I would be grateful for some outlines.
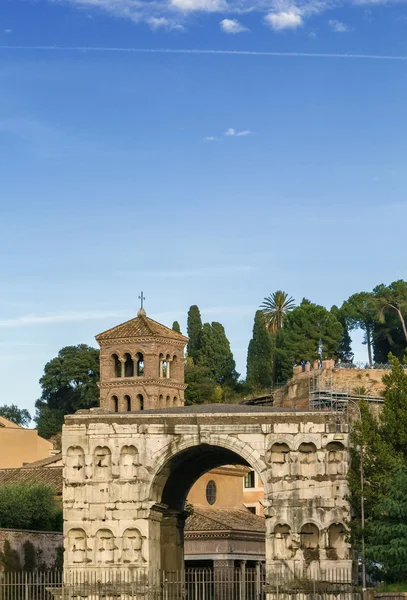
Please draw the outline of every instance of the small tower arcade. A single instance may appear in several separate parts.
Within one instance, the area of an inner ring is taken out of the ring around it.
[[[95,336],[100,348],[100,406],[116,412],[126,412],[180,406],[184,406],[184,350],[188,338],[147,317],[145,310],[141,307],[137,317]]]

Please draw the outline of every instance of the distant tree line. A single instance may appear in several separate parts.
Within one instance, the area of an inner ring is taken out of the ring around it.
[[[187,334],[189,338],[185,360],[185,381],[188,385],[185,395],[186,404],[217,402],[232,402],[249,395],[268,391],[278,383],[284,382],[291,377],[293,365],[325,358],[346,361],[353,361],[350,332],[356,329],[363,329],[367,351],[367,363],[386,362],[390,353],[401,360],[406,352],[407,344],[406,320],[407,316],[407,282],[399,280],[387,285],[377,285],[371,292],[360,292],[352,295],[339,306],[325,307],[304,299],[296,306],[293,298],[280,289],[266,297],[255,314],[252,338],[248,346],[246,379],[239,379],[233,354],[223,325],[219,322],[203,323],[198,305],[190,306],[187,317]],[[56,357],[46,364],[40,382],[42,393],[36,404],[35,419],[40,436],[48,438],[60,431],[66,414],[71,414],[79,409],[97,406],[99,401],[99,350],[83,344],[62,348]],[[13,406],[0,407],[0,414],[21,425],[26,425],[31,415]],[[179,323],[175,321],[172,326],[174,331],[181,332]]]

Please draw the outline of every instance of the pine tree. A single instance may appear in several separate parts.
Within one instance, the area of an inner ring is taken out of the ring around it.
[[[341,324],[332,313],[322,306],[314,304],[304,298],[300,305],[292,310],[287,316],[284,328],[277,333],[276,349],[279,365],[279,376],[283,379],[289,379],[292,374],[292,366],[299,363],[303,360],[311,362],[320,358],[332,358],[337,356],[340,342],[342,337],[343,329]]]
[[[258,310],[255,315],[253,330],[253,335],[248,347],[247,364],[247,383],[253,389],[259,389],[271,387],[273,379],[273,346],[271,337],[266,328],[264,316],[262,311]]]
[[[192,305],[188,311],[187,324],[187,332],[189,339],[187,350],[188,357],[192,359],[195,364],[197,364],[197,361],[200,350],[201,344],[202,322],[200,313],[199,309],[197,305]]]
[[[181,331],[180,326],[178,321],[174,321],[172,326],[172,330],[176,332],[181,334]]]
[[[199,364],[208,368],[211,375],[216,382],[222,385],[226,384],[231,386],[235,385],[239,376],[235,368],[236,367],[232,352],[230,348],[230,344],[226,336],[224,328],[219,322],[213,322],[210,324],[206,322],[203,326],[200,341],[201,346],[198,357]]]
[[[352,342],[346,317],[341,309],[334,305],[333,305],[330,311],[341,324],[343,329],[342,336],[338,346],[337,356],[339,360],[346,361],[353,361],[354,354],[352,351]]]

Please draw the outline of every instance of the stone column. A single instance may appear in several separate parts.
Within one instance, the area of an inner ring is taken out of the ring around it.
[[[240,587],[239,600],[246,600],[246,562],[247,561],[243,560],[240,563]]]
[[[183,572],[184,568],[184,526],[187,514],[183,512],[174,510],[167,510],[162,514],[161,527],[161,570],[168,572]]]
[[[214,600],[235,600],[234,586],[235,584],[235,575],[234,560],[214,560],[213,564],[214,572]]]

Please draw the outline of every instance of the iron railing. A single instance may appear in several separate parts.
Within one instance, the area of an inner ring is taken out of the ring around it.
[[[288,571],[277,571],[266,579],[264,565],[259,564],[254,567],[248,567],[243,564],[237,567],[216,568],[187,568],[183,571],[153,573],[138,569],[133,571],[129,569],[116,572],[108,569],[100,569],[71,572],[0,572],[0,600],[94,600],[271,600],[361,600],[361,590],[353,584],[349,569],[336,569],[332,572],[317,571],[304,574],[303,567],[296,572]]]

